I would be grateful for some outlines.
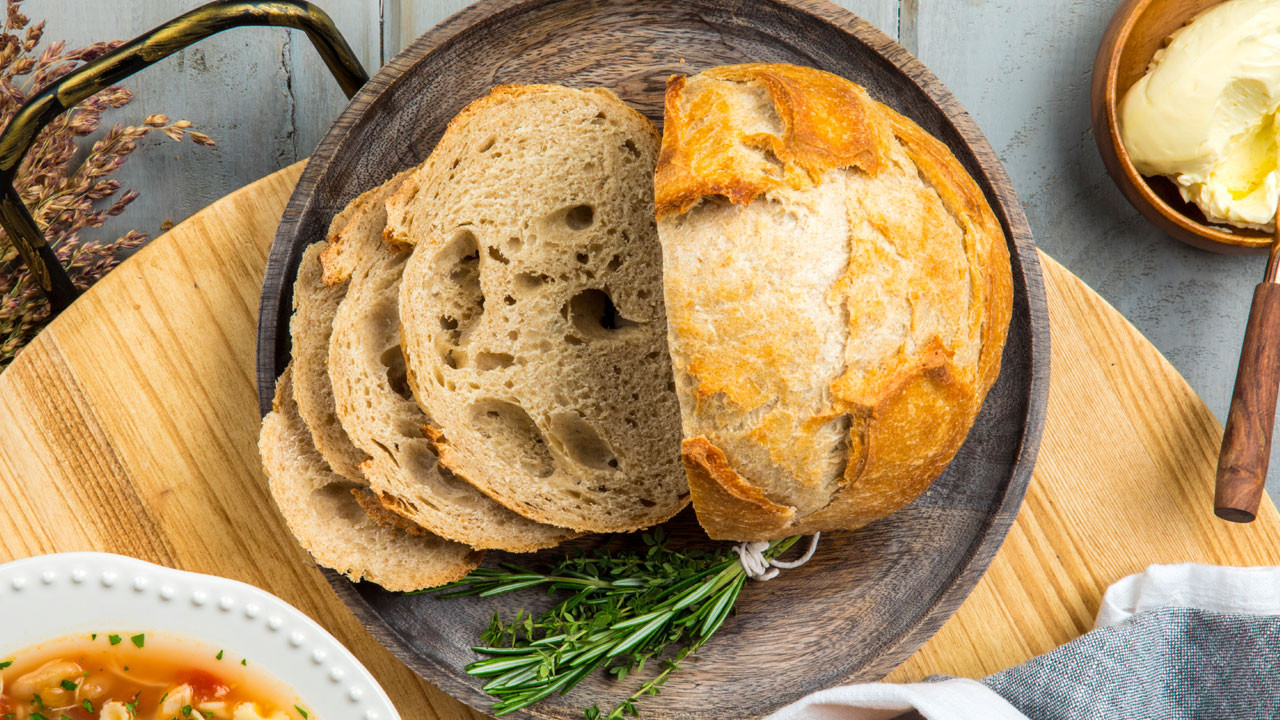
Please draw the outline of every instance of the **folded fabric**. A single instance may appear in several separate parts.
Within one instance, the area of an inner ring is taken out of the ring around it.
[[[838,687],[812,694],[772,715],[769,720],[878,720],[914,710],[929,720],[1071,720],[1087,718],[1274,718],[1280,716],[1280,568],[1233,568],[1188,564],[1149,567],[1145,573],[1126,577],[1107,589],[1094,630],[1066,645],[984,680],[940,679],[911,684],[876,683]]]

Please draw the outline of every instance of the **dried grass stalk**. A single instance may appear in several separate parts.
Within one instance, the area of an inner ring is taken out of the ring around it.
[[[139,195],[111,177],[137,148],[137,142],[156,131],[177,142],[188,136],[198,145],[215,146],[210,136],[192,130],[192,123],[185,120],[172,121],[165,114],[149,114],[140,125],[113,126],[94,141],[87,154],[77,163],[74,158],[84,139],[99,132],[104,111],[125,107],[135,97],[127,88],[112,85],[56,118],[41,132],[16,173],[16,189],[77,287],[85,290],[119,263],[119,252],[138,247],[149,237],[134,229],[111,241],[82,241],[81,230],[102,227],[109,217],[120,215]],[[6,0],[6,19],[0,35],[0,132],[29,98],[74,69],[121,45],[120,41],[95,43],[86,47],[68,50],[62,41],[51,42],[38,54],[34,53],[44,34],[45,22],[33,24],[21,11],[22,0]],[[12,245],[0,229],[0,369],[6,366],[48,321],[50,308],[43,294],[30,277]]]

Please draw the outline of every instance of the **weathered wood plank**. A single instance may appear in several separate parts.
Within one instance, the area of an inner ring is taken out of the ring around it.
[[[303,32],[291,31],[288,44],[290,91],[293,102],[296,160],[309,156],[337,115],[347,103],[347,99]],[[325,8],[368,72],[372,75],[382,65],[381,46],[380,0],[319,0],[318,4]]]
[[[133,227],[156,235],[164,219],[180,220],[237,187],[288,164],[298,156],[293,131],[293,103],[287,92],[287,61],[284,30],[255,28],[224,33],[168,58],[123,83],[137,94],[134,102],[107,118],[124,124],[140,122],[148,113],[163,112],[171,117],[188,119],[219,142],[216,149],[198,147],[187,141],[179,144],[157,135],[147,140],[117,175],[127,186],[143,193],[125,215],[108,223],[101,233],[116,236]],[[81,0],[28,0],[23,9],[34,20],[47,19],[46,38],[78,46],[101,40],[129,39],[201,3],[197,0],[173,2],[112,2],[86,3]]]
[[[384,43],[388,60],[420,35],[452,14],[471,4],[471,0],[384,0]],[[899,0],[835,0],[837,4],[859,15],[893,37],[897,38]]]
[[[904,6],[919,5],[914,21],[919,57],[941,78],[972,114],[1002,158],[1025,207],[1038,245],[1061,260],[1137,326],[1176,366],[1219,418],[1225,418],[1252,289],[1262,275],[1263,259],[1219,256],[1187,247],[1154,229],[1129,205],[1107,175],[1091,135],[1089,96],[1091,66],[1104,28],[1117,4],[1110,0],[1071,0],[1067,2],[960,3],[953,0],[907,0]],[[1280,491],[1280,463],[1273,463],[1269,486],[1273,495]]]

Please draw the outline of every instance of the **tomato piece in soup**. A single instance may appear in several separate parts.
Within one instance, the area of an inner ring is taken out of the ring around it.
[[[230,689],[221,679],[209,672],[198,669],[192,669],[180,675],[180,684],[184,683],[191,686],[193,698],[198,702],[218,699],[228,694]]]

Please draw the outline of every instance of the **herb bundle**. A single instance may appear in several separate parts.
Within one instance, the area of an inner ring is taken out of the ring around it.
[[[176,142],[189,135],[196,144],[214,146],[212,138],[190,129],[193,123],[185,120],[172,121],[163,114],[150,114],[139,126],[113,126],[80,157],[78,142],[99,130],[103,113],[127,105],[135,96],[126,88],[112,85],[51,121],[36,139],[15,175],[15,187],[78,289],[86,289],[119,263],[119,252],[143,245],[148,236],[131,230],[112,242],[83,242],[79,234],[83,229],[101,227],[109,217],[119,215],[139,194],[123,190],[121,183],[109,176],[121,167],[143,138],[156,130]],[[21,0],[7,0],[4,23],[0,31],[0,131],[32,96],[78,67],[119,46],[121,42],[101,42],[69,51],[61,41],[53,42],[36,54],[44,34],[44,22],[34,24],[20,11]],[[49,319],[49,306],[38,286],[28,275],[16,251],[0,231],[0,369],[6,365]]]
[[[566,694],[591,672],[603,668],[620,680],[643,669],[648,662],[657,662],[662,669],[606,715],[595,705],[585,711],[587,720],[611,720],[639,714],[637,703],[643,695],[655,695],[684,659],[707,642],[728,617],[748,576],[737,553],[729,547],[717,552],[674,550],[668,547],[661,529],[644,536],[645,550],[565,558],[544,574],[509,564],[475,570],[463,579],[434,590],[444,597],[473,596],[487,597],[544,585],[549,593],[568,594],[541,617],[522,611],[508,624],[496,615],[474,651],[487,657],[467,665],[468,674],[487,679],[483,689],[498,699],[492,709],[499,716],[522,709],[555,693]],[[771,561],[789,549],[801,536],[771,542],[763,555]],[[659,657],[670,648],[677,648],[670,658]]]

